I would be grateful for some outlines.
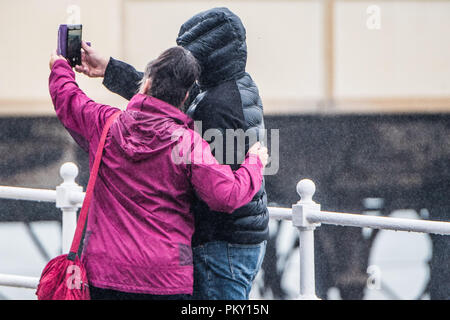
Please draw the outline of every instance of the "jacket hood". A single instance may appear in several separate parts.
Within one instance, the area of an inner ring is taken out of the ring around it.
[[[161,100],[142,94],[137,94],[130,101],[125,112],[123,112],[117,121],[118,125],[114,126],[110,129],[113,139],[118,145],[128,158],[134,161],[140,161],[155,155],[157,153],[166,150],[178,141],[172,139],[172,133],[181,126],[187,128],[193,128],[193,121],[185,114],[175,107]]]
[[[247,58],[246,31],[242,23],[241,19],[227,8],[221,8],[215,8],[199,13],[191,18],[181,26],[177,40],[177,44],[185,48],[191,52],[199,62],[202,68],[202,73],[200,77],[200,85],[210,87],[229,80],[237,79],[244,76]]]

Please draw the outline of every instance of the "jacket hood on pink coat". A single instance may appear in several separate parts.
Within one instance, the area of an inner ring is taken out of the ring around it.
[[[172,139],[172,135],[171,130],[166,130],[175,123],[191,129],[194,121],[180,110],[169,104],[156,98],[142,94],[136,94],[127,106],[127,113],[123,113],[120,119],[120,125],[112,131],[112,137],[121,147],[127,158],[133,161],[141,161],[146,159],[163,150],[167,150],[168,146],[176,144],[176,140]]]

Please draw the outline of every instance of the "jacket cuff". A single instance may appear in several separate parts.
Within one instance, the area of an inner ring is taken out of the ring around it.
[[[114,92],[115,86],[115,77],[117,74],[119,70],[118,65],[118,61],[110,57],[109,61],[105,70],[104,78],[103,81],[103,85],[110,90]]]
[[[56,68],[60,66],[71,71],[72,71],[72,69],[68,61],[64,59],[57,59],[53,64],[52,68],[51,72],[52,71]]]
[[[114,93],[118,94],[129,101],[137,93],[139,86],[139,82],[142,78],[141,73],[137,72],[133,67],[121,61],[115,59],[111,57],[106,68],[104,77],[103,81],[103,85],[108,89]]]

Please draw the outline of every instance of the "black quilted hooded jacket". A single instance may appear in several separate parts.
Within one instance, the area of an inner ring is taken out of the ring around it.
[[[224,134],[223,159],[218,159],[219,163],[227,159],[226,136],[226,129],[256,130],[260,140],[264,125],[262,104],[256,84],[245,70],[247,58],[246,31],[240,19],[227,8],[215,8],[196,15],[182,25],[177,40],[177,44],[189,50],[198,60],[202,68],[202,72],[198,86],[191,91],[191,98],[185,112],[196,121],[201,121],[202,136],[207,129],[217,129]],[[196,198],[192,207],[195,219],[195,230],[192,241],[194,247],[210,241],[224,241],[243,244],[256,244],[268,239],[268,223],[267,198],[263,182],[262,187],[251,202],[230,214],[211,211],[206,204]],[[139,82],[142,78],[142,73],[138,72],[130,65],[111,58],[105,73],[104,86],[129,100],[137,91]],[[244,154],[239,154],[237,145],[227,152],[233,152],[234,163],[231,167],[237,169],[249,147],[247,140]]]

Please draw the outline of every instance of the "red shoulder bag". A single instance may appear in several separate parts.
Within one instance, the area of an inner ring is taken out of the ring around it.
[[[47,264],[42,273],[36,293],[38,300],[89,300],[90,298],[87,275],[85,267],[77,255],[89,208],[92,198],[95,184],[106,138],[108,131],[115,119],[122,113],[119,111],[110,117],[105,124],[96,153],[85,196],[78,220],[76,229],[69,254],[61,255],[53,259]]]

